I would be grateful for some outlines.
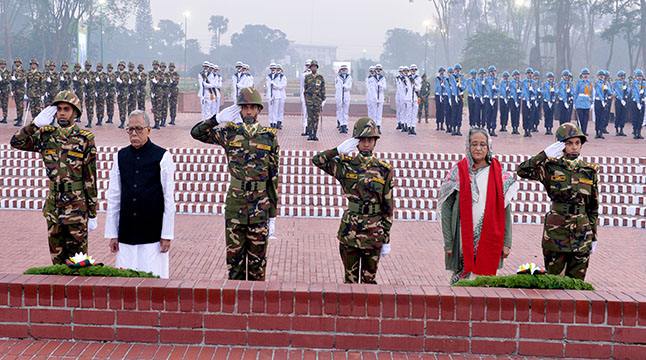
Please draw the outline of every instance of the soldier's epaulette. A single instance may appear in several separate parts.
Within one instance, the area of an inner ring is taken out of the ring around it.
[[[343,154],[341,155],[340,156],[340,160],[343,161],[351,161],[352,159],[353,158],[347,155]]]
[[[266,133],[273,133],[275,136],[277,133],[277,129],[273,128],[263,127],[261,127],[261,131],[259,132]]]
[[[556,162],[559,160],[556,158],[552,158],[548,157],[546,161],[549,162]]]
[[[583,165],[590,168],[594,169],[596,172],[598,169],[598,165],[593,164],[586,162],[582,162]]]
[[[378,161],[379,164],[384,167],[390,170],[392,167],[392,165],[387,163],[383,161]]]
[[[56,130],[56,127],[54,126],[44,126],[41,128],[41,132],[52,132]]]
[[[94,138],[94,134],[86,130],[80,130],[79,133],[83,136],[87,138],[88,140],[92,140]]]
[[[225,128],[238,129],[239,127],[240,126],[234,123],[230,122],[225,126]]]

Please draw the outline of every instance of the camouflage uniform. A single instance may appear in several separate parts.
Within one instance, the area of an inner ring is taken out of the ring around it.
[[[68,63],[64,61],[61,66],[61,71],[59,72],[58,83],[58,90],[59,92],[67,90],[71,90],[72,80],[72,73],[68,70],[63,70],[63,66],[68,66]]]
[[[307,108],[308,120],[308,131],[310,135],[309,140],[318,140],[317,136],[316,136],[321,108],[321,103],[326,99],[325,88],[325,81],[322,75],[318,73],[316,74],[308,73],[304,79],[304,95]],[[313,59],[311,66],[316,65],[318,68],[318,63]]]
[[[562,157],[557,159],[549,158],[543,151],[519,165],[517,172],[520,177],[538,181],[543,184],[552,202],[552,210],[546,214],[542,243],[545,265],[548,273],[558,275],[565,269],[565,275],[573,278],[584,279],[587,270],[592,243],[597,240],[598,198],[598,187],[597,166],[584,162],[580,159],[572,160]],[[585,143],[585,137],[574,123],[564,123],[556,132],[557,141],[564,141],[569,138],[579,136]]]
[[[132,112],[137,109],[137,100],[139,87],[138,82],[139,75],[134,71],[134,66],[135,66],[133,62],[129,62],[128,67],[128,90],[127,111],[129,115]]]
[[[148,77],[150,85],[150,91],[154,122],[155,122],[154,128],[159,130],[160,112],[159,106],[160,102],[160,96],[162,95],[161,86],[161,71],[157,68],[156,70],[154,67],[155,65],[159,66],[159,61],[154,59],[153,63],[153,69],[148,73]]]
[[[428,123],[428,110],[429,104],[428,99],[431,91],[430,84],[427,80],[422,80],[421,87],[419,93],[420,104],[417,115],[419,124],[421,122],[422,112],[424,112],[425,118],[425,122]]]
[[[144,71],[144,65],[139,63],[138,68],[139,72],[137,74],[138,80],[137,103],[137,109],[145,111],[146,93],[147,74]]]
[[[95,74],[96,103],[97,122],[96,125],[101,126],[103,118],[105,111],[106,98],[107,84],[108,74],[103,71],[103,63],[98,61],[97,66],[97,70]],[[101,68],[101,70],[98,69]]]
[[[49,70],[49,67],[56,65],[53,61],[48,61],[50,62],[46,62],[47,69],[45,70],[43,75],[44,79],[43,83],[45,90],[44,106],[48,106],[51,105],[59,91],[58,88],[59,81],[58,80],[58,73],[54,70]]]
[[[161,62],[160,65],[161,80],[161,84],[160,88],[162,93],[159,99],[160,101],[159,105],[160,111],[159,118],[161,127],[165,127],[166,120],[168,116],[169,97],[170,75],[166,70],[166,66],[165,62]]]
[[[119,128],[123,128],[126,120],[127,114],[128,90],[129,74],[124,70],[120,68],[117,74],[116,82],[117,92],[117,98],[119,113],[120,124]],[[125,69],[125,62],[121,61],[119,64],[120,67],[123,66]]]
[[[10,92],[11,72],[6,66],[6,60],[4,59],[0,59],[0,64],[5,65],[5,69],[0,69],[0,107],[3,113],[3,117],[0,123],[7,123],[8,109],[8,104]]]
[[[222,128],[216,128],[218,123],[215,117],[201,122],[194,126],[191,132],[192,137],[201,142],[223,146],[228,159],[228,167],[231,179],[226,199],[225,220],[226,227],[227,265],[229,279],[248,280],[265,280],[266,252],[268,232],[268,220],[277,216],[278,186],[279,147],[275,129],[263,127],[256,121],[252,124],[228,124]],[[247,103],[263,103],[260,94],[253,88],[241,89],[238,99],[238,104]],[[248,272],[244,269],[248,266]]]
[[[27,94],[32,120],[39,114],[42,109],[41,97],[43,94],[43,74],[40,70],[36,69],[31,69],[26,73]],[[36,59],[32,59],[29,65],[34,64],[38,65],[38,61]]]
[[[54,126],[45,126],[39,129],[33,122],[18,131],[11,139],[11,146],[17,149],[41,153],[49,180],[49,190],[43,211],[47,222],[50,253],[53,264],[64,264],[66,259],[78,252],[88,253],[87,239],[88,233],[87,229],[88,217],[95,218],[97,203],[96,168],[96,150],[93,134],[84,130],[80,130],[76,124],[71,125],[69,134]],[[64,102],[74,102],[74,107],[79,108],[81,102],[70,92],[62,92],[56,98],[55,103],[62,98]]]
[[[87,116],[88,124],[84,127],[91,128],[92,121],[94,117],[94,107],[96,99],[96,73],[91,70],[91,63],[88,59],[85,63],[86,70],[84,78],[85,92],[86,118]]]
[[[81,71],[81,67],[80,63],[75,63],[74,70],[71,75],[72,79],[73,91],[79,99],[81,112],[82,112],[83,108],[84,96],[85,88],[84,84],[85,72]],[[80,116],[77,120],[77,122],[80,122]]]
[[[178,98],[179,92],[178,86],[179,84],[180,76],[178,72],[174,70],[175,66],[172,61],[169,65],[169,72],[168,72],[170,80],[169,91],[169,108],[170,116],[171,120],[169,124],[174,126],[177,113]]]
[[[11,83],[15,105],[16,105],[17,116],[15,126],[21,126],[24,109],[24,104],[26,73],[22,66],[22,62],[20,58],[16,58],[13,64],[19,63],[13,71]]]
[[[359,154],[353,157],[339,154],[336,148],[320,152],[313,159],[313,163],[318,167],[338,180],[342,187],[348,199],[348,208],[344,211],[337,237],[340,242],[340,251],[345,273],[345,283],[358,283],[360,277],[362,283],[376,284],[376,274],[382,245],[390,242],[390,231],[393,220],[393,172],[390,165],[377,159],[373,154],[365,155]],[[362,118],[356,121],[353,137],[357,138],[366,137],[379,137],[377,127],[373,120],[366,118]],[[359,265],[361,260],[361,269]]]
[[[113,72],[113,65],[108,63],[108,71],[106,74],[106,113],[107,119],[106,123],[112,123],[114,114],[116,97],[117,81],[116,83],[117,74]]]

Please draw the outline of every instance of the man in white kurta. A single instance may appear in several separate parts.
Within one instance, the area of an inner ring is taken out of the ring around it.
[[[352,78],[350,74],[348,74],[348,66],[344,64],[340,66],[339,73],[335,80],[335,89],[336,113],[339,126],[339,133],[347,133],[347,129],[349,113],[349,109],[351,101],[350,92],[352,88]]]
[[[113,162],[108,190],[106,196],[108,202],[104,236],[109,240],[109,246],[112,253],[116,253],[116,267],[148,272],[163,278],[169,278],[169,249],[174,236],[174,217],[175,213],[174,190],[174,175],[175,167],[170,152],[152,143],[148,137],[151,130],[149,117],[144,111],[136,110],[129,115],[127,129],[131,145],[120,149]]]

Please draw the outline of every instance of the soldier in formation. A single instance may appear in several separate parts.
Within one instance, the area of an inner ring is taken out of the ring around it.
[[[338,75],[335,79],[335,90],[336,112],[338,129],[341,134],[347,133],[348,120],[351,101],[351,91],[353,84],[352,76],[348,72],[348,66],[344,64],[340,66]]]
[[[310,66],[311,73],[305,76],[304,83],[304,95],[307,106],[308,124],[307,130],[309,134],[308,141],[319,141],[317,134],[320,114],[322,107],[322,103],[326,100],[325,87],[325,81],[322,75],[318,73],[318,63],[316,60],[312,60]]]
[[[143,64],[138,64],[137,67],[138,71],[136,75],[136,80],[137,86],[136,97],[137,109],[140,110],[145,111],[146,93],[146,86],[148,77],[145,71],[145,68]]]
[[[114,112],[115,108],[115,102],[117,98],[117,74],[113,72],[114,68],[112,63],[107,64],[106,85],[106,114],[107,118],[106,123],[109,124],[113,123]]]
[[[418,123],[421,123],[422,113],[424,113],[425,123],[428,123],[428,112],[429,102],[428,104],[430,93],[430,84],[427,80],[426,74],[423,74],[421,78],[422,79],[420,91],[420,106],[417,113]]]
[[[102,126],[103,118],[105,114],[105,107],[107,99],[107,89],[108,81],[109,74],[103,71],[103,62],[98,62],[96,66],[95,80],[96,98],[96,113],[97,119],[96,126]]]
[[[30,62],[30,70],[26,74],[26,80],[28,103],[32,118],[33,119],[40,113],[42,104],[41,101],[42,84],[43,76],[42,72],[38,69],[39,65],[38,60],[32,59]]]
[[[282,71],[282,64],[269,64],[270,73],[266,76],[266,96],[268,107],[270,128],[282,129],[282,124],[284,113],[284,104],[285,104],[287,80]]]
[[[169,81],[168,88],[169,96],[168,96],[170,120],[169,125],[175,125],[175,122],[177,114],[177,110],[179,91],[179,85],[180,77],[179,73],[175,70],[175,66],[174,62],[169,62],[169,68],[168,75]],[[220,74],[214,73],[214,77],[219,77]],[[143,90],[145,100],[145,87]],[[140,87],[140,97],[141,95],[141,85]],[[218,110],[216,106],[216,113]]]
[[[8,109],[8,105],[10,92],[11,76],[12,76],[11,72],[7,67],[7,63],[5,59],[0,59],[0,107],[2,110],[3,117],[0,121],[0,123],[7,123]]]

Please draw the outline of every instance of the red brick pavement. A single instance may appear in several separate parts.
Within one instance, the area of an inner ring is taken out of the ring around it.
[[[267,280],[283,282],[318,283],[343,282],[343,273],[336,236],[339,219],[278,218],[276,237],[269,240]],[[392,251],[380,264],[377,281],[382,284],[421,285],[447,285],[448,272],[444,270],[443,244],[439,222],[394,222],[391,235]],[[197,215],[176,215],[176,236],[171,249],[171,278],[216,280],[226,278],[226,270],[224,244],[224,220],[222,216]],[[600,244],[592,258],[587,279],[598,289],[610,291],[646,291],[642,275],[646,270],[646,230],[604,227],[599,229]],[[4,230],[0,244],[3,250],[0,254],[0,273],[17,273],[33,266],[45,266],[50,264],[47,245],[45,220],[38,211],[3,210],[0,219],[0,228]],[[512,274],[521,263],[534,262],[543,267],[540,247],[541,225],[514,225],[512,252],[500,274]],[[107,242],[103,237],[104,213],[99,213],[99,229],[90,235],[89,252],[93,257],[108,265],[114,265],[115,257],[109,252]]]

